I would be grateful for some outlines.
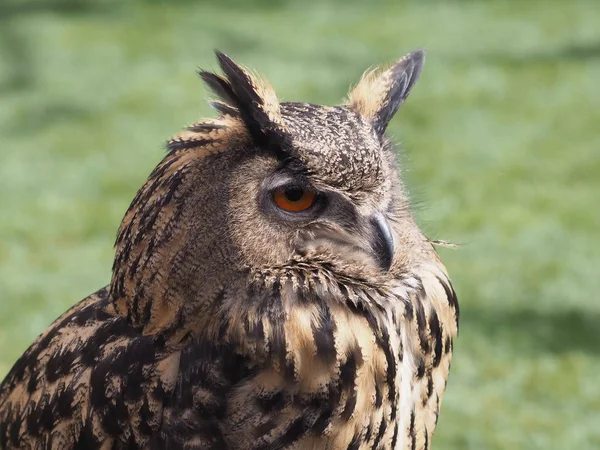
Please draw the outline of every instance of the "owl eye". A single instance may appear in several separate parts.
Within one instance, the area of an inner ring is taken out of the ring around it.
[[[291,212],[300,212],[308,209],[314,204],[316,196],[316,192],[297,186],[285,186],[275,190],[273,193],[273,197],[276,204],[283,210]]]

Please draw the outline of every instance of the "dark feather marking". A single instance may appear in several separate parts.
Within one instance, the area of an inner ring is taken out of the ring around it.
[[[48,382],[52,383],[68,373],[73,369],[73,365],[75,361],[79,356],[79,352],[78,349],[70,350],[66,350],[59,348],[55,353],[50,356],[45,368],[45,376]]]
[[[23,422],[23,415],[16,411],[13,417],[13,421],[9,424],[9,429],[8,433],[10,437],[10,441],[12,445],[18,448],[20,445],[19,432]]]
[[[415,412],[413,409],[411,412],[409,430],[409,436],[411,444],[411,449],[414,450],[416,449],[416,445],[415,416]]]
[[[337,285],[338,289],[339,289],[343,299],[346,299],[349,303],[349,294],[347,289],[343,284],[338,282]]]
[[[345,421],[349,420],[354,412],[356,406],[357,400],[357,393],[356,386],[349,391],[347,400],[343,411],[341,416]]]
[[[347,448],[347,450],[358,450],[360,447],[361,442],[360,438],[360,434],[355,434],[352,440]]]
[[[358,362],[355,353],[350,353],[344,363],[340,368],[340,381],[342,389],[345,390],[353,389],[355,385],[356,375],[358,367]]]
[[[31,394],[37,389],[38,385],[38,372],[36,367],[33,367],[29,370],[31,370],[28,381],[27,386],[27,390],[29,394]]]
[[[394,425],[394,430],[391,443],[391,448],[395,450],[397,442],[399,430],[399,424],[397,420]]]
[[[130,262],[129,267],[127,271],[127,276],[131,279],[137,274],[140,261],[143,256],[145,256],[143,252],[139,252],[137,256]]]
[[[130,365],[123,379],[123,392],[126,399],[130,401],[136,401],[142,398],[144,394],[144,382],[146,378],[143,372],[143,365],[138,362],[140,361],[131,361]],[[130,355],[132,358],[134,355]]]
[[[378,301],[377,297],[382,297],[381,293],[377,292],[378,293],[372,293],[368,291],[366,291],[362,294],[369,300],[369,309],[373,309],[374,308],[384,315],[388,313],[387,309],[382,305],[380,301]]]
[[[8,421],[0,421],[0,448],[6,448],[7,446],[9,437],[8,432]],[[7,407],[7,417],[11,417],[11,408],[9,404]]]
[[[381,421],[379,425],[378,432],[373,443],[372,448],[374,449],[378,449],[378,447],[384,435],[387,428],[387,424],[386,420],[384,416],[382,416]]]
[[[177,138],[167,142],[167,149],[170,151],[176,151],[185,150],[193,148],[201,147],[215,143],[216,141],[212,139],[199,138],[197,139],[185,139]]]
[[[100,362],[93,368],[90,379],[90,402],[92,407],[101,409],[106,406],[108,400],[105,394],[106,390],[105,387],[105,383],[110,375],[111,371],[111,361],[107,360],[104,360]]]
[[[425,362],[423,358],[418,358],[416,370],[416,375],[418,379],[421,379],[425,374]]]
[[[431,310],[431,314],[429,318],[429,326],[431,337],[434,343],[434,358],[433,367],[437,368],[441,362],[443,342],[442,330],[441,329],[440,324],[436,310]]]
[[[373,429],[372,428],[372,422],[369,422],[365,433],[364,442],[369,442],[372,436]]]
[[[270,450],[277,450],[285,448],[291,445],[306,433],[311,428],[311,424],[307,417],[303,416],[299,416],[287,427],[286,431],[267,447]]]
[[[335,323],[328,307],[323,301],[316,303],[319,309],[319,319],[317,323],[312,323],[312,329],[313,337],[317,350],[317,356],[323,359],[327,363],[331,363],[335,361],[336,357],[336,352],[334,339],[335,327]]]
[[[396,385],[395,381],[397,372],[396,367],[396,362],[391,345],[390,337],[386,327],[381,327],[382,336],[383,350],[387,361],[386,376],[387,376],[386,383],[388,386],[388,398],[391,403],[392,411],[392,416],[395,416],[395,401]]]
[[[156,414],[149,406],[147,397],[144,397],[142,404],[142,406],[139,411],[141,420],[139,426],[139,430],[146,435],[150,436],[156,431],[150,425],[154,420]]]
[[[221,114],[221,115],[226,116],[238,117],[239,115],[239,111],[234,107],[222,102],[212,101],[213,102],[209,102],[209,103],[215,110]]]
[[[432,376],[429,376],[427,382],[427,387],[426,396],[423,401],[423,406],[426,406],[427,403],[433,393],[433,380]]]
[[[129,424],[127,423],[128,413],[122,397],[117,394],[114,398],[107,402],[101,413],[101,422],[105,432],[110,436],[119,437],[123,434],[123,432],[129,428]]]
[[[228,381],[231,386],[249,377],[251,372],[248,359],[241,355],[234,353],[231,349],[225,351],[222,355],[222,370],[224,379]]]
[[[75,444],[74,449],[79,450],[89,450],[100,449],[101,444],[94,435],[93,430],[93,425],[90,418],[83,427],[80,435]]]
[[[455,292],[450,283],[438,276],[438,280],[442,286],[446,294],[448,301],[449,305],[456,311],[456,324],[458,330],[459,324],[459,319],[460,313],[458,300]]]
[[[449,335],[447,335],[445,339],[444,346],[444,353],[447,354],[451,351],[451,339]]]
[[[382,407],[383,397],[379,383],[375,379],[375,406],[378,408]]]
[[[130,304],[128,310],[128,319],[134,323],[139,323],[142,318],[145,322],[150,318],[151,314],[151,302],[145,302],[144,307],[140,312],[140,305],[145,295],[145,287],[138,282],[134,290],[133,297],[131,297]]]
[[[162,209],[169,204],[170,204],[177,193],[182,182],[182,176],[181,172],[177,172],[168,179],[164,181],[168,189],[161,198],[158,205],[160,209]],[[151,247],[146,251],[151,252]]]
[[[32,405],[26,416],[26,427],[28,433],[35,437],[40,436],[44,428],[46,428],[42,422],[42,418],[44,407],[44,403],[48,395],[46,395],[41,397],[38,403]],[[52,423],[50,423],[50,430],[52,427]]]
[[[407,321],[412,322],[414,315],[414,309],[411,301],[404,301],[403,303],[405,307],[404,314],[405,317]]]
[[[165,400],[167,396],[167,391],[166,393],[165,388],[162,383],[157,383],[153,390],[152,388],[151,394],[152,398],[162,404]]]
[[[331,422],[332,417],[335,410],[335,406],[331,405],[331,401],[329,406],[324,407],[318,417],[314,424],[313,428],[313,432],[317,435],[321,434],[324,432]]]
[[[226,125],[222,124],[206,122],[201,122],[188,126],[186,130],[199,133],[205,133],[217,130],[226,129],[227,127]]]
[[[403,344],[402,339],[399,339],[398,350],[398,354],[397,352],[399,362],[402,363],[404,358],[404,348]],[[401,330],[397,330],[397,335],[402,337]]]
[[[419,337],[421,348],[424,354],[428,354],[431,350],[429,342],[427,335],[427,325],[425,311],[423,305],[423,303],[421,299],[425,297],[425,290],[420,290],[417,297],[416,306],[416,313],[417,325]]]

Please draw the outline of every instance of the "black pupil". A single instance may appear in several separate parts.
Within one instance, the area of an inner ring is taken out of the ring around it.
[[[300,200],[303,196],[305,191],[301,188],[297,187],[290,187],[285,189],[284,193],[286,197],[289,201],[296,202]]]

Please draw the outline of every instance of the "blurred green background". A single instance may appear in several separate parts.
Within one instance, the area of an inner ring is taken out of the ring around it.
[[[212,48],[219,48],[269,77],[282,99],[336,104],[367,67],[395,59],[414,48],[426,47],[429,56],[422,78],[389,129],[403,145],[402,161],[420,222],[430,237],[461,244],[457,250],[441,250],[459,295],[462,313],[461,330],[434,446],[438,449],[600,449],[600,3],[596,1],[267,1],[105,1],[5,0],[0,5],[0,378],[24,349],[51,321],[69,306],[109,281],[115,231],[134,193],[164,153],[163,142],[186,124],[211,113],[205,100],[206,92],[194,72],[199,67],[216,69]]]

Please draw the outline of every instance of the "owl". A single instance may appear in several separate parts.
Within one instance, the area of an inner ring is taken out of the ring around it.
[[[459,315],[457,299],[446,271],[433,246],[414,221],[386,126],[410,93],[422,69],[425,53],[416,50],[390,66],[365,73],[341,107],[279,101],[270,84],[217,51],[223,75],[201,71],[200,76],[218,98],[212,103],[219,117],[192,124],[168,142],[168,152],[135,196],[119,228],[110,284],[81,301],[58,318],[25,352],[0,385],[0,449],[230,449],[234,450],[325,449],[331,450],[429,449],[446,383]]]

